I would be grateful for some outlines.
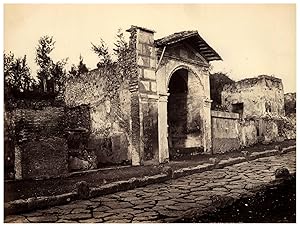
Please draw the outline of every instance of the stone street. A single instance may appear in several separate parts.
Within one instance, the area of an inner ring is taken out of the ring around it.
[[[222,169],[216,169],[172,180],[166,181],[165,183],[149,185],[145,187],[90,199],[88,200],[75,201],[65,205],[58,206],[21,215],[13,215],[5,217],[5,222],[55,222],[59,223],[66,222],[92,223],[103,222],[127,223],[132,222],[174,222],[193,213],[198,213],[218,207],[222,199],[229,199],[234,200],[246,194],[250,194],[249,189],[265,184],[275,179],[274,173],[277,168],[282,167],[287,167],[292,174],[296,171],[296,153],[294,149],[286,154],[267,157],[226,167]]]

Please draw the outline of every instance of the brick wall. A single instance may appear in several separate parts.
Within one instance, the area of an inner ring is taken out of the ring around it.
[[[9,149],[13,149],[4,153],[14,155],[14,166],[15,176],[17,179],[24,178],[35,178],[49,176],[53,176],[67,172],[67,156],[68,152],[64,135],[65,122],[64,113],[64,107],[51,107],[47,106],[39,110],[29,109],[16,109],[6,112],[6,116],[5,121],[7,125],[6,129],[10,130],[13,132],[10,136],[13,144]]]

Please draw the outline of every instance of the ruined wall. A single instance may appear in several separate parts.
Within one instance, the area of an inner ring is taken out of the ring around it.
[[[239,126],[240,128],[239,119],[239,115],[235,113],[230,113],[218,111],[211,111],[212,122],[212,150],[214,154],[217,153],[222,153],[239,149],[240,147],[240,139]]]
[[[284,115],[284,97],[283,86],[281,80],[277,78],[268,76],[258,76],[260,77],[245,79],[237,82],[231,85],[224,86],[222,93],[222,105],[226,107],[229,111],[233,110],[232,104],[243,103],[244,108],[243,111],[243,117],[265,117],[263,116],[279,117]]]
[[[90,110],[90,124],[88,144],[86,148],[91,152],[96,155],[98,167],[104,164],[125,162],[131,160],[130,152],[128,152],[129,142],[129,122],[131,110],[130,107],[130,96],[128,80],[123,81],[120,86],[108,91],[111,86],[110,80],[113,75],[109,68],[102,68],[100,69],[92,70],[79,78],[71,79],[67,83],[65,97],[66,105],[70,107],[74,107],[82,105],[88,105]]]
[[[68,172],[67,159],[68,152],[67,149],[67,144],[64,132],[65,123],[64,112],[64,107],[51,107],[47,106],[38,110],[32,109],[22,109],[18,108],[5,113],[5,119],[6,125],[5,129],[10,129],[10,134],[9,138],[12,146],[6,147],[4,149],[14,149],[12,150],[6,150],[5,153],[6,159],[14,160],[15,179],[20,179],[35,178],[48,176],[54,176]],[[9,157],[8,155],[11,155],[15,157]]]
[[[243,147],[247,147],[255,144],[259,142],[258,139],[257,127],[258,127],[256,122],[253,120],[243,120],[239,122],[239,129],[240,145]]]

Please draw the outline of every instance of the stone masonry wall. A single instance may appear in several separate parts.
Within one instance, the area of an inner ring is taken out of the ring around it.
[[[64,134],[64,107],[45,107],[39,110],[29,109],[15,109],[5,113],[5,119],[6,125],[11,132],[14,132],[10,135],[13,145],[9,147],[14,151],[4,153],[13,155],[16,157],[10,157],[14,162],[14,174],[16,179],[21,179],[36,178],[48,176],[57,176],[55,175],[66,173],[68,169],[67,166],[67,143]]]
[[[131,83],[135,81],[138,83],[138,87],[131,90],[133,100],[137,101],[136,106],[132,106],[132,121],[136,121],[132,126],[132,132],[135,145],[134,152],[135,156],[139,156],[133,164],[136,165],[142,165],[149,161],[159,163],[158,150],[158,106],[157,102],[158,98],[157,93],[157,83],[155,69],[156,71],[156,52],[154,46],[154,31],[139,27],[132,26],[130,30],[132,38],[131,39],[131,44],[136,46],[136,61],[138,72],[135,79]],[[138,121],[140,125],[137,125]]]
[[[222,105],[226,107],[230,111],[232,111],[232,104],[243,103],[243,117],[262,117],[266,116],[277,117],[284,116],[284,95],[282,81],[278,78],[267,76],[258,76],[260,77],[245,79],[237,82],[231,85],[227,85],[223,88],[222,95]]]
[[[111,74],[109,69],[103,68],[99,68],[91,71],[79,78],[74,79],[70,79],[67,83],[65,95],[65,99],[67,106],[72,107],[83,105],[88,105],[90,109],[90,128],[87,149],[97,156],[97,166],[99,167],[103,164],[116,164],[124,162],[131,161],[131,155],[128,148],[129,146],[129,123],[131,110],[130,107],[130,96],[128,80],[123,81],[117,91],[116,96],[110,96],[107,87],[109,87]]]

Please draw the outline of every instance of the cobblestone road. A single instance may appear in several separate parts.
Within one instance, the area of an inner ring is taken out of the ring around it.
[[[137,222],[172,222],[193,212],[202,210],[213,206],[216,202],[215,198],[226,197],[238,198],[252,188],[263,184],[269,182],[274,179],[274,173],[277,168],[282,167],[287,167],[291,173],[296,171],[296,165],[295,150],[282,155],[274,156],[259,159],[226,167],[222,169],[217,169],[180,178],[163,183],[150,185],[145,187],[90,199],[89,200],[75,201],[66,205],[58,206],[47,209],[21,215],[14,215],[6,217],[5,222],[78,222],[82,223],[87,222],[114,222],[118,223]]]

